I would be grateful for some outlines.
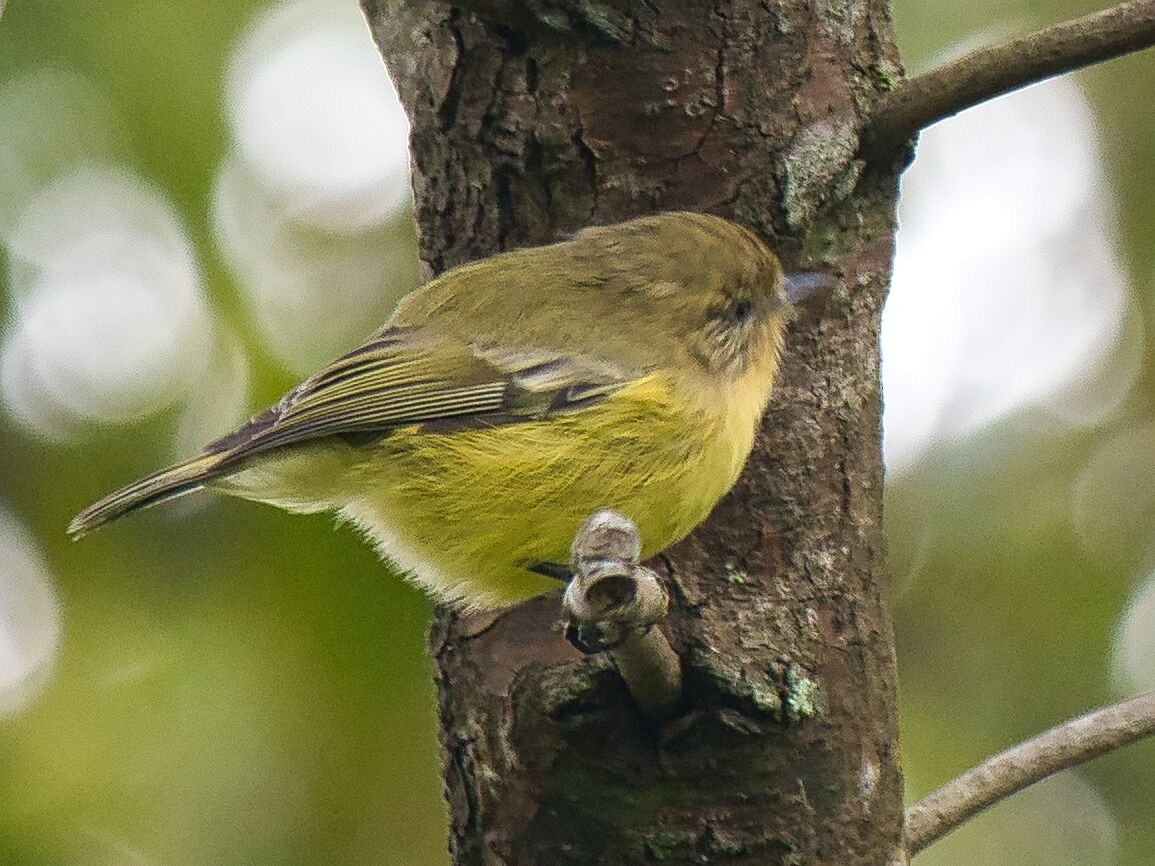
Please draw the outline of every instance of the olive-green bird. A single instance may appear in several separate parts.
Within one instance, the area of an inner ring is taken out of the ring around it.
[[[505,605],[557,587],[552,564],[567,563],[573,534],[592,512],[607,507],[631,517],[639,526],[645,557],[655,554],[688,534],[732,486],[748,456],[775,377],[793,290],[801,294],[822,282],[804,274],[791,283],[774,254],[748,229],[718,217],[676,211],[586,230],[563,243],[508,252],[451,270],[405,297],[389,321],[366,342],[304,381],[273,407],[193,457],[110,494],[80,513],[68,527],[78,537],[126,513],[203,487],[301,512],[331,510],[360,527],[384,555],[440,600],[471,609]]]

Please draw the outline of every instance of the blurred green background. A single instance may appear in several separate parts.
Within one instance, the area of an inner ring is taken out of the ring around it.
[[[14,0],[0,20],[0,480],[0,864],[446,863],[431,668],[423,653],[429,601],[388,573],[349,528],[241,502],[206,500],[150,511],[75,545],[62,529],[79,507],[272,402],[312,366],[355,342],[418,277],[397,149],[405,142],[395,112],[369,117],[384,78],[351,0],[273,6],[248,2],[59,4]],[[991,753],[1081,711],[1155,684],[1155,437],[1151,398],[1155,188],[1155,53],[1084,71],[1041,108],[1039,125],[929,137],[904,194],[904,251],[888,333],[888,518],[908,795],[915,798]],[[1148,864],[1155,861],[1155,743],[1145,743],[1053,780],[987,814],[918,858],[918,864]],[[933,4],[902,0],[894,7],[899,38],[910,71],[924,69],[957,44],[987,41],[1095,8],[1072,2]],[[992,201],[959,206],[988,166],[1010,151],[1041,167],[1036,187],[999,181]],[[978,318],[955,305],[926,312],[914,300],[973,273],[993,275]],[[958,353],[939,378],[910,387],[902,381],[941,342]],[[128,293],[110,325],[83,292],[97,282]],[[997,194],[1037,196],[1039,187],[1068,195],[1018,215]],[[1035,305],[1002,300],[1003,278],[1022,286],[1043,274]],[[140,336],[149,322],[194,339],[151,341]],[[1002,109],[1006,123],[1031,122],[1032,101]],[[1066,330],[1023,336],[1033,318]],[[912,338],[911,318],[933,337],[929,347]],[[328,69],[319,94],[298,83]],[[1021,242],[994,214],[1031,231]],[[1018,331],[975,331],[988,318]],[[1002,367],[970,376],[972,358]],[[969,239],[966,261],[951,258],[960,237]],[[1044,370],[1018,380],[1013,373],[1045,360]],[[1097,227],[1091,247],[1070,240]],[[261,111],[286,99],[277,117]]]

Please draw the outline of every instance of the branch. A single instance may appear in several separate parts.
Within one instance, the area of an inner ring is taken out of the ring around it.
[[[906,843],[911,857],[947,834],[981,810],[1059,771],[1079,765],[1114,750],[1155,734],[1155,691],[1067,722],[995,756],[958,777],[912,806],[906,811]]]
[[[590,516],[576,534],[571,548],[574,573],[563,598],[563,610],[567,618],[567,639],[586,654],[608,650],[638,706],[649,717],[660,722],[670,717],[682,698],[682,676],[680,660],[657,625],[667,614],[668,596],[655,572],[638,565],[641,545],[636,524],[614,511],[602,510]]]
[[[882,97],[863,133],[861,152],[868,160],[886,157],[922,129],[977,104],[1035,82],[1151,46],[1155,43],[1155,0],[1144,0],[1122,4],[994,46],[978,49],[929,72],[903,82]]]

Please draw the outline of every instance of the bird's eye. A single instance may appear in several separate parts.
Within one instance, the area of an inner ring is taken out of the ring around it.
[[[747,299],[741,299],[734,302],[731,306],[731,314],[735,321],[744,321],[750,318],[753,312],[753,304],[751,300]]]

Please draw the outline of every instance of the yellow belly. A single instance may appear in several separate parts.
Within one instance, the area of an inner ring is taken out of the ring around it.
[[[345,489],[359,492],[340,512],[364,529],[383,554],[408,571],[417,582],[443,600],[475,608],[508,604],[559,586],[526,568],[540,562],[567,563],[574,531],[597,508],[613,508],[639,524],[645,557],[655,554],[688,534],[732,486],[748,455],[769,383],[761,382],[748,394],[703,393],[701,400],[676,399],[663,379],[653,376],[635,382],[598,406],[545,420],[443,434],[420,433],[414,428],[395,431],[352,469]]]

